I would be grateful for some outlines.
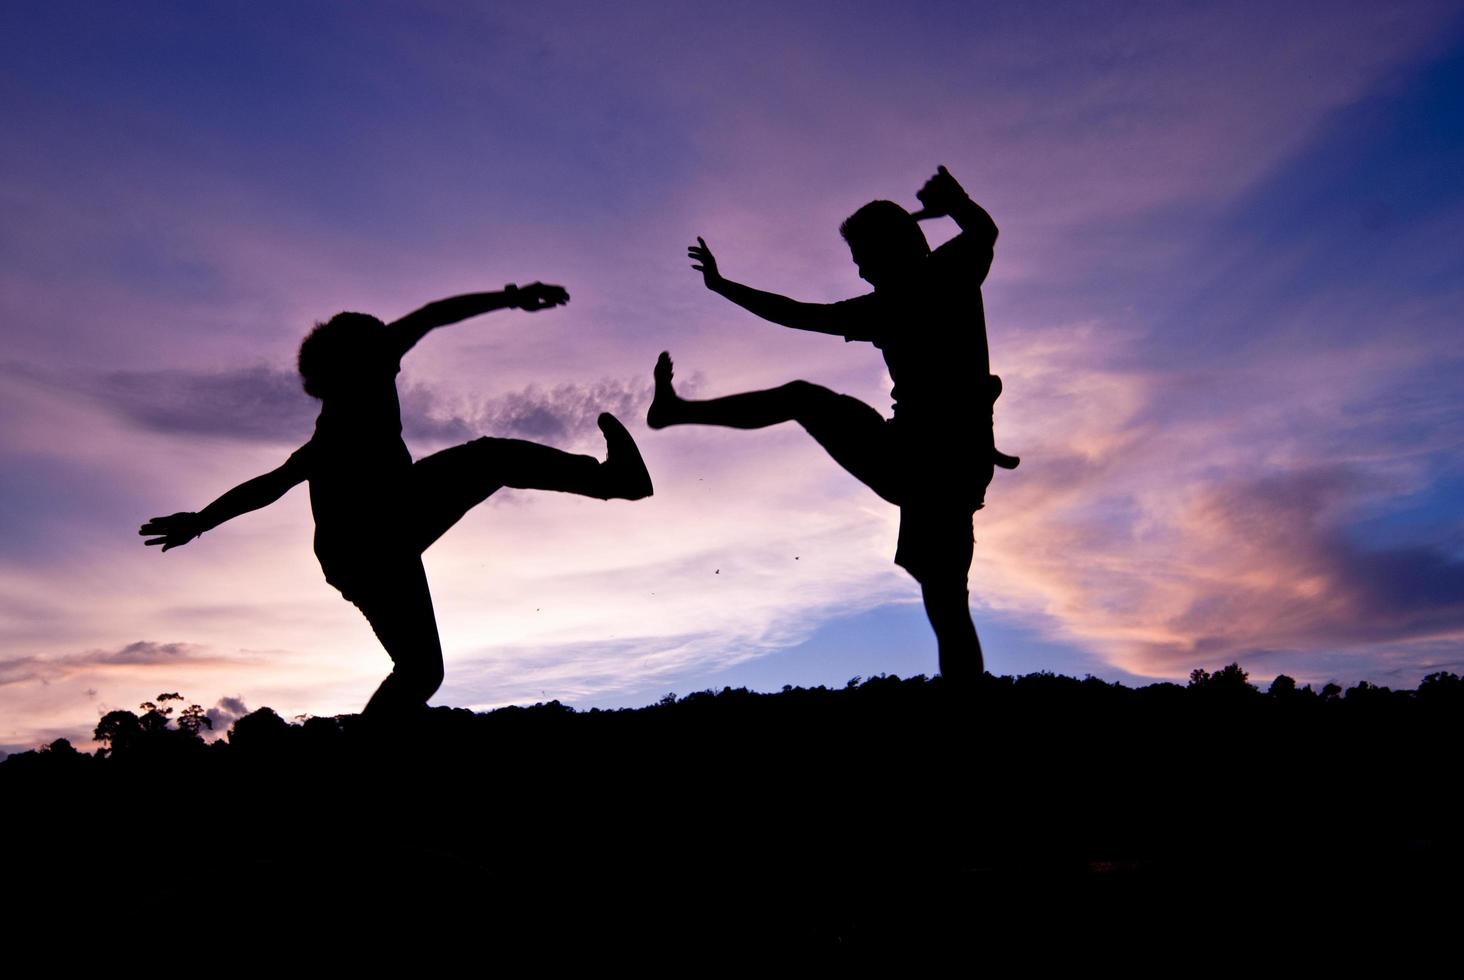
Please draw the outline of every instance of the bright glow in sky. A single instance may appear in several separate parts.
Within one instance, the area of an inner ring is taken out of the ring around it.
[[[836,227],[870,198],[904,201],[943,162],[1003,228],[985,293],[993,368],[1006,379],[997,439],[1024,464],[996,478],[978,520],[972,603],[993,670],[1170,679],[1237,660],[1255,675],[1413,686],[1425,672],[1464,665],[1464,330],[1464,26],[1455,3],[929,4],[743,4],[715,11],[682,4],[240,3],[53,3],[0,10],[0,459],[0,751],[89,733],[100,713],[176,689],[228,714],[268,703],[284,714],[356,711],[390,666],[363,619],[320,578],[304,489],[162,557],[134,534],[148,516],[201,507],[232,485],[275,466],[310,435],[314,411],[291,371],[295,347],[311,323],[346,308],[392,318],[440,296],[538,279],[568,286],[570,306],[536,315],[505,311],[434,334],[407,358],[401,381],[408,444],[418,456],[479,434],[514,435],[599,454],[596,412],[616,410],[641,441],[658,493],[634,504],[505,491],[473,513],[427,554],[449,673],[436,702],[479,707],[554,698],[579,705],[635,704],[711,686],[840,683],[854,674],[935,672],[935,651],[911,581],[891,563],[898,514],[832,464],[800,429],[646,431],[642,421],[655,354],[669,348],[685,386],[708,396],[807,378],[888,409],[889,382],[877,350],[766,325],[703,289],[684,248],[703,234],[730,278],[818,302],[864,292]]]

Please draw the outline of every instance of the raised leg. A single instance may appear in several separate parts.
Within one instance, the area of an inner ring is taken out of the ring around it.
[[[818,414],[822,395],[840,397],[828,389],[803,381],[796,381],[774,388],[697,401],[684,399],[676,394],[672,383],[673,365],[668,353],[662,352],[653,371],[655,385],[653,400],[647,415],[647,425],[654,429],[683,424],[702,424],[747,429],[761,428]]]
[[[652,482],[634,439],[619,420],[609,413],[601,413],[596,421],[606,441],[607,455],[603,462],[588,456],[574,455],[533,443],[516,440],[489,440],[497,443],[498,463],[504,475],[504,485],[517,488],[553,490],[604,499],[641,499],[653,494]]]
[[[603,499],[639,499],[652,495],[652,483],[635,442],[623,425],[607,412],[597,420],[608,445],[605,461],[522,440],[486,437],[436,453],[417,462],[413,467],[415,536],[419,551],[424,550],[467,512],[502,487],[559,491]]]
[[[891,503],[899,503],[898,468],[893,465],[893,442],[886,422],[875,409],[856,399],[800,379],[774,388],[703,400],[686,400],[677,395],[672,384],[673,370],[669,354],[662,352],[653,372],[655,392],[646,423],[655,429],[688,423],[755,430],[793,420],[804,427],[838,464]]]

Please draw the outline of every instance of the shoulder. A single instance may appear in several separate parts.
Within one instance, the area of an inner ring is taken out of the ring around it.
[[[861,315],[873,311],[883,304],[883,297],[874,291],[862,295],[828,304],[830,309],[845,314],[853,316]]]
[[[301,479],[308,478],[311,468],[311,464],[316,455],[315,438],[314,437],[293,452],[280,469],[288,475]]]
[[[847,341],[874,341],[887,317],[887,299],[875,291],[863,295],[829,304],[828,308],[837,319],[839,330]]]

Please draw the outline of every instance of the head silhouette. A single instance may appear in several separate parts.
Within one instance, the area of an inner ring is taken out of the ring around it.
[[[325,399],[349,390],[380,371],[382,362],[380,357],[386,338],[386,325],[376,317],[357,312],[342,312],[315,326],[301,344],[298,357],[298,367],[305,392],[315,398]]]
[[[841,224],[840,233],[850,248],[852,257],[859,269],[860,276],[876,288],[897,282],[912,273],[931,250],[915,217],[898,204],[885,200],[875,200],[863,206]]]

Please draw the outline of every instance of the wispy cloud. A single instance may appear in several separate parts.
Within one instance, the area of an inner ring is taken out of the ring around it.
[[[449,408],[424,385],[410,385],[402,393],[404,436],[432,443],[457,442],[482,435],[511,436],[554,444],[575,441],[597,432],[596,420],[601,412],[610,412],[631,423],[643,416],[652,390],[647,379],[627,380],[604,378],[588,384],[564,383],[548,387],[532,384],[515,391]]]
[[[184,643],[159,643],[151,641],[137,641],[112,650],[95,650],[53,657],[27,656],[0,659],[0,686],[35,681],[44,683],[82,673],[113,668],[160,667],[177,668],[192,664],[219,662],[220,658],[207,654],[195,645]]]
[[[302,393],[297,374],[260,365],[213,371],[164,370],[143,372],[109,372],[82,382],[87,392],[127,421],[147,430],[177,436],[206,435],[274,444],[287,443],[310,431],[320,404]],[[579,439],[595,431],[598,414],[608,411],[630,421],[643,415],[652,391],[648,378],[629,380],[606,378],[587,383],[562,383],[547,387],[535,383],[494,397],[474,398],[443,395],[426,383],[404,383],[399,391],[404,438],[429,445],[457,443],[483,435],[511,436],[550,442]]]
[[[1198,377],[1147,370],[1125,351],[1136,339],[1113,330],[1107,360],[1120,366],[1072,370],[1069,358],[1089,345],[1075,342],[1064,355],[1044,341],[1015,351],[1006,415],[1022,423],[999,431],[1012,450],[1027,455],[1022,470],[996,482],[978,534],[977,593],[995,608],[1046,621],[1050,633],[1099,651],[1114,664],[1140,676],[1183,676],[1191,667],[1239,660],[1324,679],[1339,667],[1338,652],[1352,651],[1354,671],[1389,671],[1412,655],[1416,676],[1464,651],[1464,568],[1458,557],[1464,533],[1450,504],[1413,533],[1432,531],[1432,540],[1363,541],[1366,526],[1407,501],[1426,500],[1447,451],[1421,422],[1435,410],[1430,399],[1387,403],[1383,431],[1355,403],[1396,384],[1397,375],[1369,378],[1368,358],[1334,358],[1325,350],[1243,363]],[[1411,433],[1405,440],[1387,437],[1394,426]]]
[[[1415,641],[1464,640],[1464,563],[1438,548],[1423,546],[1365,549],[1346,539],[1348,511],[1366,492],[1366,478],[1356,471],[1337,467],[1308,469],[1205,487],[1180,516],[1184,546],[1165,593],[1166,602],[1151,611],[1155,637],[1138,643],[1133,658],[1153,671],[1180,673],[1193,664],[1290,654],[1291,663],[1305,663],[1297,654],[1315,650],[1361,650],[1384,644],[1403,647]]]
[[[176,369],[110,372],[93,379],[89,385],[94,396],[131,422],[149,430],[182,435],[210,435],[270,442],[288,441],[292,436],[309,429],[317,409],[311,399],[302,392],[297,375],[261,365],[217,371],[186,371]]]

